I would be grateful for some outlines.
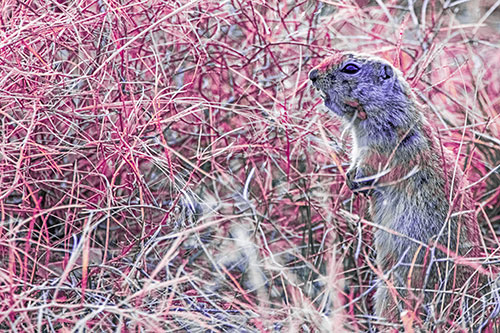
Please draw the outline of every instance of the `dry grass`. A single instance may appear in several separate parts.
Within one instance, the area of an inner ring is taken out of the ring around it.
[[[0,5],[0,114],[0,203],[2,227],[0,231],[0,328],[18,332],[117,331],[200,332],[319,332],[368,331],[377,322],[371,315],[374,273],[370,218],[365,215],[366,200],[354,197],[344,184],[343,171],[348,163],[349,138],[344,136],[337,120],[328,114],[306,80],[308,71],[334,50],[359,50],[384,56],[401,68],[421,99],[433,113],[428,115],[441,131],[443,143],[461,155],[460,165],[468,175],[489,258],[478,258],[478,262],[499,266],[500,230],[500,58],[498,26],[494,25],[499,2],[419,1],[410,9],[393,1],[199,1],[6,1]]]

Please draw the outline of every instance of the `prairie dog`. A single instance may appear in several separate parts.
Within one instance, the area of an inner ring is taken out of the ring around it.
[[[456,164],[453,153],[442,147],[435,132],[426,120],[424,108],[418,104],[415,97],[400,71],[384,60],[370,55],[338,52],[313,69],[309,74],[309,78],[322,95],[326,107],[348,124],[353,138],[351,165],[347,173],[346,183],[352,191],[370,196],[372,220],[379,226],[374,235],[377,267],[385,274],[378,283],[375,298],[375,315],[392,321],[398,320],[404,310],[443,318],[444,311],[456,311],[449,304],[460,300],[460,288],[474,285],[478,287],[479,276],[470,265],[464,264],[464,258],[481,256],[479,227],[475,218],[470,195],[466,190],[467,183],[461,170]]]

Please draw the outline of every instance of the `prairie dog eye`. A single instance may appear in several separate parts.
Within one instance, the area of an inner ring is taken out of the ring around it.
[[[344,66],[341,70],[341,72],[348,74],[354,74],[358,72],[360,68],[356,65],[351,63]]]

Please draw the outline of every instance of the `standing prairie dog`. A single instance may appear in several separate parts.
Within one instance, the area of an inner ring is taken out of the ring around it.
[[[448,305],[452,302],[459,303],[463,292],[470,292],[479,279],[477,272],[466,261],[481,254],[479,228],[475,219],[470,196],[466,189],[466,181],[452,153],[443,148],[434,131],[426,120],[424,108],[418,104],[409,86],[400,72],[385,60],[369,55],[339,52],[321,63],[309,73],[309,78],[322,94],[325,106],[347,123],[351,131],[353,142],[351,165],[347,173],[347,184],[352,191],[369,195],[371,203],[371,214],[374,222],[380,226],[374,233],[377,266],[384,276],[380,278],[375,296],[375,312],[377,316],[392,321],[399,320],[402,312],[407,311],[443,319],[458,308]]]

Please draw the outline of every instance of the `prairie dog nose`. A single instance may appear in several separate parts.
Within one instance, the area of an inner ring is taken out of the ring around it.
[[[318,69],[314,69],[310,71],[308,77],[309,75],[309,79],[314,82],[318,77],[319,76],[319,72]]]

